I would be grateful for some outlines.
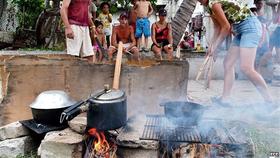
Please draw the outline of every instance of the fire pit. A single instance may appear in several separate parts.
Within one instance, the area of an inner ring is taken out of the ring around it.
[[[117,157],[116,153],[117,149],[116,141],[116,136],[115,136],[109,133],[111,132],[105,131],[99,131],[95,128],[92,128],[88,130],[86,142],[86,152],[84,157],[97,158],[115,158]]]
[[[146,120],[143,122],[143,116],[135,118],[129,121],[127,125],[121,133],[117,136],[118,152],[122,152],[124,157],[131,157],[138,158],[149,157],[172,158],[190,158],[223,157],[227,156],[230,157],[253,157],[254,149],[249,137],[241,128],[234,125],[230,128],[226,127],[229,123],[221,120],[207,119],[201,119],[199,124],[191,126],[184,124],[179,125],[169,120],[167,116],[163,115],[146,115]]]

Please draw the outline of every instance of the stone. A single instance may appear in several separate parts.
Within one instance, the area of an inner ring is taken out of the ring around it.
[[[68,122],[69,127],[74,131],[81,134],[84,134],[86,128],[87,122],[87,117],[82,115],[80,115],[76,117],[72,120]]]
[[[9,139],[2,141],[0,141],[0,158],[16,158],[17,156],[26,154],[30,152],[34,149],[35,146],[33,142],[31,137],[29,136],[24,136],[26,137],[22,137],[13,139]]]
[[[7,43],[12,44],[14,39],[14,33],[12,32],[4,31],[0,31],[0,42],[5,43]]]
[[[67,129],[60,131],[56,131],[47,133],[45,137],[42,141],[39,148],[38,149],[38,156],[39,154],[41,158],[71,158],[81,158],[82,156],[82,146],[83,136],[75,132],[68,128]]]
[[[135,148],[125,148],[119,147],[117,153],[118,157],[125,158],[154,158],[158,157],[158,151],[153,149],[151,150]]]
[[[159,143],[158,141],[150,140],[140,140],[144,127],[145,121],[145,116],[141,115],[134,118],[131,118],[129,119],[127,124],[117,137],[117,144],[122,147],[125,147],[133,149],[134,148],[152,150],[157,150],[159,147]]]
[[[15,122],[11,123],[7,125],[0,127],[0,140],[4,140],[8,139],[21,137],[23,136],[27,136],[29,133],[28,129],[23,126],[20,122]]]

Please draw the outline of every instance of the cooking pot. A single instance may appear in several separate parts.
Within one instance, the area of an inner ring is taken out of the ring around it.
[[[81,101],[65,110],[64,111],[61,116],[61,121],[66,120],[70,120],[82,112],[87,111],[87,128],[95,128],[102,131],[116,129],[126,125],[127,119],[127,105],[125,92],[121,90],[117,90],[106,88],[104,90],[100,91],[94,95],[93,95],[86,100],[85,101]]]
[[[38,123],[49,124],[56,125],[60,124],[60,116],[63,111],[75,103],[75,101],[70,98],[64,91],[56,90],[51,90],[49,91],[45,91],[39,94],[36,98],[34,102],[30,105],[32,113],[34,120]]]
[[[189,126],[197,125],[200,120],[202,115],[203,115],[204,109],[203,105],[198,104],[196,103],[185,101],[171,101],[163,103],[162,103],[159,105],[164,107],[164,113],[166,117],[175,123],[182,125],[191,125]]]

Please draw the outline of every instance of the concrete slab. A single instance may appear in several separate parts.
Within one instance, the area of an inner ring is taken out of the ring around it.
[[[11,122],[22,119],[28,119],[32,117],[29,106],[38,94],[46,90],[63,90],[69,93],[72,98],[79,100],[87,98],[91,93],[95,93],[99,90],[103,89],[104,84],[111,84],[113,79],[114,65],[106,64],[92,64],[70,56],[64,55],[41,55],[35,56],[31,55],[2,56],[0,59],[0,68],[4,99],[3,106],[7,122]],[[158,107],[159,103],[165,100],[170,100],[175,98],[180,99],[186,99],[188,75],[188,68],[189,66],[187,61],[175,61],[169,62],[165,61],[157,62],[154,61],[145,65],[129,64],[124,64],[121,71],[120,88],[126,92],[128,109],[128,116],[144,113],[149,113],[162,112]],[[26,115],[22,116],[24,112]]]

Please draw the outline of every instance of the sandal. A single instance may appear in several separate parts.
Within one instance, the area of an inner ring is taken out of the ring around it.
[[[211,97],[212,104],[213,103],[217,105],[219,105],[223,107],[232,107],[231,103],[227,102],[229,101],[224,101],[220,98],[222,97]]]

